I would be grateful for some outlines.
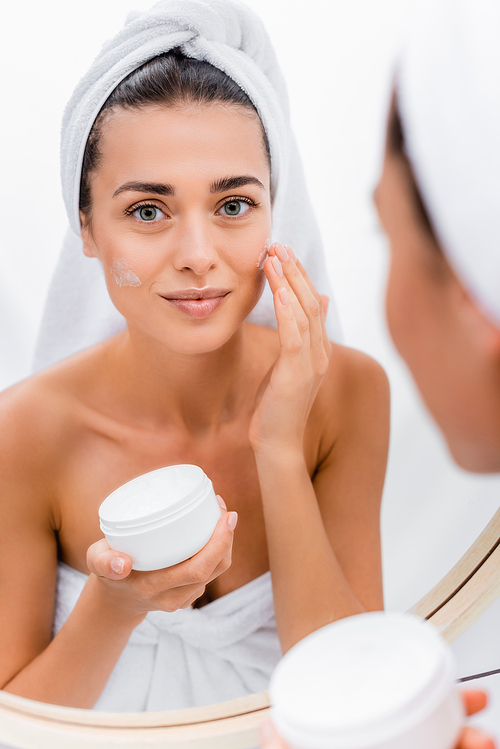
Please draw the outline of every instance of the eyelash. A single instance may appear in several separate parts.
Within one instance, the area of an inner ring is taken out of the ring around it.
[[[131,216],[138,210],[144,207],[152,207],[156,208],[164,213],[164,208],[151,201],[142,201],[123,211],[126,215]],[[226,204],[239,201],[246,203],[252,207],[256,208],[260,207],[260,203],[254,201],[247,197],[239,196],[232,196],[224,200],[224,201],[218,209],[219,210]]]
[[[144,207],[153,207],[163,212],[164,214],[164,207],[162,207],[153,202],[149,201],[142,201],[125,210],[124,213],[130,216],[138,210]]]
[[[238,202],[240,201],[246,203],[252,207],[258,208],[261,204],[254,201],[247,197],[239,196],[232,196],[225,199],[221,205],[218,210],[220,210],[223,206],[228,204],[232,202]]]

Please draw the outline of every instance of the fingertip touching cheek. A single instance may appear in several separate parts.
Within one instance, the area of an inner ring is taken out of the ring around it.
[[[265,262],[268,256],[271,245],[271,239],[268,237],[265,242],[264,248],[259,254],[257,261],[256,266],[259,270],[263,270]]]

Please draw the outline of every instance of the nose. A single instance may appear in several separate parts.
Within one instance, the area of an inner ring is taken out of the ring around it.
[[[191,271],[198,276],[202,276],[218,264],[218,254],[209,228],[204,226],[202,220],[193,218],[179,227],[175,238],[174,267],[180,271]]]

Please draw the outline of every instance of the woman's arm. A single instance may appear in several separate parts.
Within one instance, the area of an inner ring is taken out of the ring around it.
[[[173,611],[190,606],[204,591],[206,584],[229,568],[234,527],[231,522],[232,513],[223,513],[209,542],[200,552],[188,560],[172,567],[152,572],[131,572],[131,558],[111,550],[104,539],[90,546],[88,558],[92,572],[71,614],[53,640],[49,641],[46,634],[44,641],[31,642],[27,629],[27,615],[36,622],[37,606],[47,608],[47,602],[38,597],[30,605],[28,600],[23,601],[24,616],[5,600],[5,630],[12,635],[12,612],[16,617],[23,649],[16,648],[14,674],[3,686],[4,690],[32,699],[75,707],[92,707],[102,691],[132,631],[151,610]],[[110,562],[118,557],[124,560],[123,573],[114,573]],[[47,617],[45,617],[43,630],[47,631]],[[4,677],[9,675],[7,669],[2,669]]]
[[[56,519],[53,507],[54,479],[58,456],[64,447],[57,442],[64,433],[64,424],[57,418],[57,409],[35,393],[34,399],[18,398],[7,391],[0,399],[0,631],[0,689],[39,701],[78,707],[92,707],[102,690],[134,627],[140,623],[149,610],[172,611],[189,605],[202,594],[206,584],[230,566],[235,514],[224,512],[208,544],[194,557],[173,567],[149,573],[131,572],[131,559],[125,555],[112,552],[104,539],[90,546],[88,561],[91,573],[77,604],[58,634],[52,639],[57,570],[57,543],[56,530],[64,520]],[[116,555],[125,561],[121,574],[114,573],[111,564]]]
[[[382,608],[379,513],[388,447],[389,417],[389,398],[387,380],[380,367],[364,355],[338,347],[333,352],[326,338],[320,300],[301,266],[291,259],[281,261],[282,277],[272,258],[266,262],[266,273],[274,295],[280,341],[280,354],[251,426],[250,436],[256,459],[261,488],[278,629],[282,646],[285,651],[301,638],[331,621],[370,609]],[[306,462],[304,440],[309,416],[324,424],[321,435],[321,460],[311,482]],[[288,304],[283,304],[279,288],[287,288]]]

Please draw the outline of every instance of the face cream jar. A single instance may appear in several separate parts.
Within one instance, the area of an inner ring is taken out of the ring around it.
[[[293,749],[454,749],[464,720],[462,703],[454,682],[454,663],[451,651],[431,624],[409,614],[377,612],[357,615],[340,620],[313,633],[295,645],[280,661],[271,679],[270,690],[273,720],[278,731]]]
[[[221,515],[221,511],[211,481],[198,466],[186,464],[165,467],[140,476],[128,482],[114,491],[104,500],[99,509],[100,526],[111,548],[127,554],[132,558],[133,569],[143,571],[160,569],[174,565],[191,557],[203,548],[210,538]]]

